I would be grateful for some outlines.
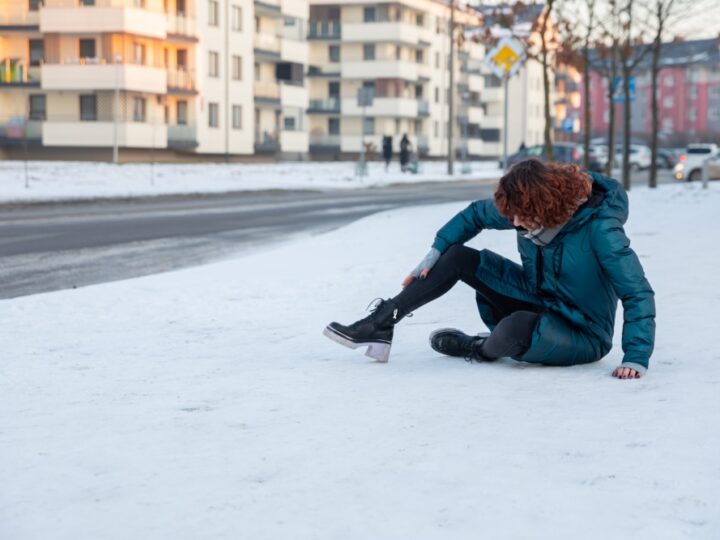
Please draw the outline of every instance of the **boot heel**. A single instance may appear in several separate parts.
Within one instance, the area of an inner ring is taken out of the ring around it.
[[[388,363],[391,345],[382,343],[371,343],[368,347],[365,353],[366,356],[374,359],[379,362]]]

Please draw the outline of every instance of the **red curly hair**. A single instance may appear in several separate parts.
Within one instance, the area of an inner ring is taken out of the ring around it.
[[[555,227],[568,221],[580,205],[590,194],[592,187],[589,177],[577,165],[557,162],[544,162],[537,159],[527,159],[516,164],[500,180],[494,196],[495,204],[501,214],[512,221],[515,215],[523,220],[534,221],[544,227]]]

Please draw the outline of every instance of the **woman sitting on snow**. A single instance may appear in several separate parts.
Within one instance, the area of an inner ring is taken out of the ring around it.
[[[441,353],[478,361],[492,361],[504,356],[526,362],[563,366],[595,362],[611,350],[618,297],[624,308],[623,363],[612,372],[618,378],[638,378],[645,373],[654,344],[655,320],[654,293],[622,227],[628,216],[627,196],[616,181],[595,173],[584,173],[576,165],[528,160],[516,164],[500,181],[493,199],[475,201],[439,230],[429,253],[403,282],[403,290],[394,298],[380,301],[369,316],[348,326],[333,322],[323,331],[327,337],[349,348],[368,347],[367,355],[380,361],[388,361],[394,326],[408,314],[448,292],[460,279],[475,290],[479,313],[491,333],[469,336],[456,329],[440,329],[430,335],[431,348]],[[517,229],[517,240],[522,266],[488,250],[479,251],[462,245],[485,229],[513,229]]]

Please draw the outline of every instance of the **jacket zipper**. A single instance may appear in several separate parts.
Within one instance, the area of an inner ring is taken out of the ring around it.
[[[543,279],[543,270],[544,252],[544,248],[538,245],[538,255],[536,259],[536,272],[537,276],[536,279],[537,286],[537,290],[540,295],[541,292],[541,287]]]

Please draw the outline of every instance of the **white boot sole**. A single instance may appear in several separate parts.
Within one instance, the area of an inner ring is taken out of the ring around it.
[[[350,349],[356,349],[364,347],[368,347],[364,355],[371,358],[378,362],[385,363],[389,362],[389,357],[391,345],[386,343],[372,342],[355,342],[331,329],[330,327],[326,327],[323,331],[323,335],[335,342]]]

